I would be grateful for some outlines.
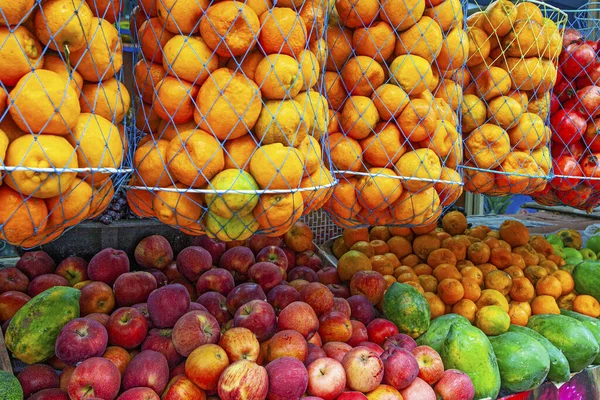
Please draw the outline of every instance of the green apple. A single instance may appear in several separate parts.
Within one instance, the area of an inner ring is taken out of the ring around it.
[[[584,260],[597,260],[597,258],[596,253],[592,250],[588,248],[584,248],[580,250],[579,250]]]
[[[561,248],[564,248],[564,244],[561,238],[558,236],[554,234],[550,234],[546,236],[546,240],[551,244],[554,246],[555,245]]]
[[[571,248],[564,248],[563,251],[565,255],[565,260],[568,259],[583,260],[583,256],[578,250]]]
[[[554,254],[558,255],[559,256],[564,259],[566,258],[566,255],[564,251],[564,248],[557,245],[552,245],[552,246],[554,250]]]
[[[600,235],[596,235],[589,238],[586,243],[586,248],[590,249],[596,253],[600,253]]]

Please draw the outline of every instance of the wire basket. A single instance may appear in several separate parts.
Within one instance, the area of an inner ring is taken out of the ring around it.
[[[340,182],[326,207],[334,222],[344,227],[374,225],[421,226],[435,223],[443,208],[455,202],[462,193],[461,165],[463,149],[459,120],[464,66],[468,52],[468,41],[464,27],[464,10],[460,1],[389,0],[378,2],[354,2],[347,0],[336,0],[327,34],[329,53],[325,75],[325,87],[332,119],[329,130],[332,162]]]
[[[553,168],[553,177],[546,189],[534,194],[534,200],[545,205],[565,205],[584,210],[591,211],[600,204],[600,142],[598,131],[600,124],[600,65],[597,61],[597,46],[600,10],[600,3],[592,2],[576,10],[565,11],[569,14],[569,29],[565,30],[562,51],[558,71],[558,80],[553,92],[553,105],[551,109],[552,145],[551,152]]]
[[[551,95],[556,79],[556,66],[562,45],[562,30],[567,20],[567,15],[556,8],[539,1],[512,2],[508,0],[498,0],[471,15],[467,20],[470,44],[470,54],[462,108],[462,121],[465,144],[465,186],[468,191],[490,195],[529,194],[544,189],[552,174],[549,145],[551,133],[548,124]]]
[[[50,0],[42,2],[17,2],[24,7],[14,7],[14,0],[1,0],[0,5],[0,201],[0,239],[14,245],[31,248],[52,240],[80,222],[98,215],[107,207],[114,193],[126,179],[129,169],[128,144],[126,128],[131,99],[128,91],[119,79],[122,74],[122,42],[118,31],[112,23],[119,22],[119,10],[115,3],[75,0]]]
[[[242,240],[257,232],[275,236],[282,235],[303,215],[320,208],[328,199],[336,182],[330,172],[329,145],[326,133],[329,122],[325,97],[320,94],[326,51],[323,35],[327,18],[325,5],[321,0],[301,1],[284,0],[273,4],[268,0],[248,2],[216,1],[200,5],[195,1],[158,0],[141,2],[131,20],[142,24],[136,27],[140,58],[134,67],[135,86],[139,97],[136,126],[140,134],[133,157],[135,173],[127,192],[129,205],[139,216],[152,217],[192,235],[207,234],[225,241]]]

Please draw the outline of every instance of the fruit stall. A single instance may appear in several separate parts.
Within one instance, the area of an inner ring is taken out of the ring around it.
[[[495,0],[0,0],[0,387],[0,400],[345,400],[600,399],[600,3],[590,2]]]

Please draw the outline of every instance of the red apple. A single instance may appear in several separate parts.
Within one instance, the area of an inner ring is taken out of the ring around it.
[[[177,267],[181,275],[193,284],[195,284],[199,277],[205,272],[210,270],[212,266],[212,257],[208,251],[201,247],[197,246],[191,246],[182,250],[178,255],[176,261]]]
[[[160,400],[160,397],[151,389],[147,387],[137,387],[124,391],[116,400]]]
[[[240,360],[233,363],[226,368],[221,375],[218,382],[218,395],[221,400],[258,399],[264,399],[267,397],[269,381],[267,372],[265,368],[247,360]]]
[[[312,396],[317,396],[325,400],[332,400],[337,398],[344,390],[346,386],[346,373],[341,363],[333,358],[324,357],[316,360],[307,367],[308,377],[308,384],[307,393]]]
[[[211,291],[214,291],[226,296],[231,292],[235,286],[234,278],[228,270],[221,268],[216,268],[206,272],[201,275],[196,283],[196,289],[198,296]]]
[[[475,392],[473,384],[469,376],[464,372],[454,369],[448,369],[443,374],[436,384],[434,388],[438,398],[442,400],[471,400],[475,397]]]
[[[297,266],[304,266],[308,267],[317,272],[321,269],[323,264],[321,258],[315,253],[311,250],[308,250],[300,252],[296,255],[295,264]]]
[[[103,282],[92,282],[81,288],[81,295],[79,300],[80,310],[80,315],[83,316],[94,313],[99,313],[110,314],[114,309],[116,301],[114,294],[110,286]]]
[[[285,274],[288,269],[288,262],[287,257],[284,251],[280,247],[274,246],[267,246],[258,252],[256,259],[257,263],[260,262],[269,262],[275,264],[280,270],[282,275]]]
[[[311,282],[303,288],[300,294],[300,299],[311,306],[317,315],[320,316],[331,310],[334,305],[334,297],[333,295],[326,286],[318,282]]]
[[[148,330],[146,319],[141,312],[134,308],[130,307],[122,307],[113,312],[107,324],[108,339],[111,345],[122,347],[126,349],[132,349],[137,347],[143,342]]]
[[[377,305],[382,299],[387,287],[386,281],[380,273],[376,271],[359,271],[352,276],[350,283],[350,291],[352,295],[363,295],[370,301],[372,305]]]
[[[320,358],[326,357],[327,356],[321,347],[318,346],[312,343],[308,343],[307,346],[308,350],[306,358],[304,362],[304,365],[308,367],[312,362]]]
[[[89,314],[83,318],[89,318],[94,320],[106,327],[107,324],[110,318],[110,315],[101,313],[91,313],[93,314]]]
[[[43,251],[25,252],[14,266],[25,274],[31,281],[38,276],[46,274],[50,274],[54,273],[56,266],[55,262],[48,254]]]
[[[333,306],[331,310],[340,312],[345,315],[349,318],[351,317],[351,309],[349,303],[344,298],[334,297],[334,302]]]
[[[54,355],[54,356],[45,361],[46,364],[50,366],[55,370],[57,371],[61,371],[69,366],[67,364],[63,362]]]
[[[149,315],[155,327],[160,328],[169,328],[174,326],[178,319],[186,313],[189,308],[190,302],[190,298],[189,293],[183,285],[179,284],[169,284],[169,285],[156,289],[149,295],[147,303]]]
[[[280,311],[292,303],[299,300],[300,296],[298,292],[293,287],[284,284],[280,284],[269,291],[267,296],[267,300],[273,307],[277,315],[279,315]]]
[[[270,246],[279,247],[282,245],[282,240],[278,237],[271,237],[261,234],[255,234],[247,240],[247,245],[250,250],[255,254],[257,254],[263,249]]]
[[[202,345],[207,344],[214,344],[218,343],[220,336],[220,327],[218,322],[211,314],[206,311],[191,311],[182,316],[176,323],[172,332],[172,340],[178,353],[185,357],[189,356],[193,350]]]
[[[200,311],[207,312],[208,314],[208,310],[204,306],[200,304],[195,302],[191,302],[187,312],[194,311]]]
[[[399,347],[409,351],[411,351],[418,346],[416,342],[412,337],[402,333],[398,333],[386,339],[382,347],[387,350],[388,348],[393,347]]]
[[[324,343],[333,342],[347,342],[352,336],[352,325],[348,316],[338,311],[330,311],[321,316],[319,323],[319,335]]]
[[[199,246],[203,248],[208,251],[211,255],[212,261],[212,265],[219,265],[220,259],[226,250],[227,250],[226,243],[209,237],[206,235],[201,235],[203,236],[194,237],[192,241],[192,246]]]
[[[361,322],[357,320],[351,320],[352,328],[352,335],[350,339],[346,341],[350,346],[355,347],[359,345],[362,342],[368,341],[368,332],[366,326]]]
[[[293,357],[302,362],[305,362],[308,351],[308,344],[302,335],[295,331],[291,330],[285,330],[277,333],[270,339],[267,348],[267,352],[265,361],[270,362],[282,357]]]
[[[419,371],[419,366],[417,361],[413,355],[407,350],[396,347],[385,350],[381,357],[385,367],[384,383],[390,385],[399,390],[406,388],[413,382],[418,375]]]
[[[353,391],[349,391],[343,393],[335,399],[338,400],[369,400],[369,398],[362,393],[360,392]],[[390,397],[390,400],[394,400],[394,398]]]
[[[98,357],[94,357],[84,361],[76,367],[71,376],[68,386],[68,392],[71,400],[79,400],[91,398],[99,398],[108,400],[112,400],[116,398],[119,391],[121,380],[121,376],[117,367],[114,363],[107,359]]]
[[[308,384],[308,375],[307,370],[303,363],[295,358],[289,357],[282,357],[271,362],[265,367],[269,378],[269,388],[267,396],[267,400],[299,400],[306,391]]]
[[[382,346],[388,338],[393,336],[399,333],[398,329],[396,325],[390,321],[382,318],[376,318],[367,325],[368,336],[370,341],[379,345]]]
[[[162,400],[205,400],[207,395],[188,378],[184,375],[178,375],[173,378],[170,381],[162,396]]]
[[[144,316],[146,320],[148,328],[148,330],[150,330],[154,328],[154,324],[153,324],[149,314],[148,309],[147,303],[138,303],[140,304],[135,304],[131,306],[131,307],[136,309],[141,312]]]
[[[234,316],[239,307],[253,300],[266,300],[266,296],[264,291],[258,284],[254,283],[244,283],[234,288],[228,295],[226,301],[227,309]]]
[[[108,346],[102,357],[107,359],[114,363],[117,367],[121,375],[124,373],[127,366],[131,360],[131,356],[130,356],[129,352],[121,347],[115,346]]]
[[[50,389],[45,389],[37,392],[28,398],[28,400],[69,400],[69,396],[68,396],[67,392],[57,388]]]
[[[151,350],[159,352],[165,356],[170,370],[171,369],[178,365],[183,359],[183,358],[177,351],[172,339],[172,329],[156,329],[156,328],[149,331],[147,336],[144,340],[141,347],[142,350]]]
[[[75,369],[75,367],[71,366],[66,366],[61,372],[59,378],[59,384],[60,389],[66,392],[68,392],[68,387],[70,380],[71,377]]]
[[[127,255],[124,251],[110,248],[105,248],[98,253],[89,261],[87,273],[90,279],[94,281],[100,281],[112,286],[118,277],[123,274],[130,271],[130,264]]]
[[[292,270],[295,266],[295,261],[296,253],[288,247],[283,246],[281,247],[287,258],[288,262],[287,270]]]
[[[365,347],[359,346],[349,351],[344,357],[342,361],[342,365],[346,372],[346,384],[352,390],[363,392],[365,393],[374,390],[382,382],[384,374],[384,364],[381,358],[374,352],[370,349]]]
[[[257,262],[248,270],[248,275],[251,281],[257,283],[262,288],[265,293],[268,293],[273,288],[279,285],[283,280],[283,274],[280,267],[270,262]]]
[[[185,375],[185,361],[183,361],[180,363],[175,367],[170,370],[169,378],[172,379],[176,376],[179,375]]]
[[[179,278],[183,278],[177,268],[177,264],[175,262],[171,262],[168,266],[161,270],[164,274],[166,277],[168,282],[171,282]]]
[[[341,282],[338,276],[337,268],[333,267],[326,267],[317,271],[318,281],[323,284],[327,285],[334,284],[340,284]]]
[[[162,269],[168,266],[173,260],[173,251],[171,246],[167,239],[159,235],[152,235],[141,240],[136,247],[134,253],[135,260],[137,264],[144,268],[153,268]]]
[[[170,282],[170,284],[179,284],[185,287],[188,292],[189,298],[192,299],[197,298],[198,296],[196,292],[195,285],[186,279],[182,277],[178,278],[177,278]]]
[[[21,272],[21,271],[14,267],[8,267],[6,268],[0,268],[0,293],[11,291],[27,292],[28,287],[30,282],[26,275]]]
[[[222,256],[219,263],[220,268],[223,268],[229,271],[233,276],[235,281],[239,283],[242,282],[247,281],[248,277],[247,273],[250,267],[255,264],[255,255],[250,248],[239,246],[227,250]]]
[[[377,311],[366,297],[362,295],[353,295],[353,296],[346,298],[351,308],[352,313],[351,318],[361,321],[363,324],[367,325],[373,320],[377,317]]]
[[[20,308],[21,308],[32,298],[26,294],[22,292],[16,291],[8,291],[0,294],[0,323],[1,323],[12,318]]]
[[[323,346],[323,343],[320,336],[318,332],[314,332],[316,333],[308,340],[306,341],[309,343],[315,344],[316,346],[321,347]]]
[[[319,321],[317,315],[310,305],[301,301],[297,301],[290,304],[281,311],[277,323],[278,330],[295,330],[300,333],[308,340],[319,330]]]
[[[201,389],[208,391],[213,391],[217,389],[219,378],[224,370],[229,366],[229,361],[226,353],[220,346],[213,344],[206,344],[195,349],[186,360],[185,365],[185,373],[190,380]]]
[[[158,288],[157,281],[151,273],[142,271],[124,273],[116,279],[113,289],[118,306],[131,306],[135,304],[146,302],[151,292]]]
[[[221,337],[218,343],[226,353],[230,362],[234,362],[243,359],[256,362],[258,358],[260,350],[260,344],[253,332],[246,328],[240,327],[234,327],[234,328],[227,330]]]
[[[56,354],[57,358],[68,365],[74,366],[87,359],[93,357],[99,357],[103,355],[108,343],[108,336],[106,328],[98,322],[89,318],[75,318],[66,324],[61,330],[57,338],[55,346]]]
[[[211,315],[213,315],[220,324],[222,324],[232,319],[232,315],[229,312],[226,305],[226,297],[218,292],[207,292],[200,296],[197,300],[197,302],[205,307]]]
[[[372,342],[366,341],[365,342],[361,342],[358,346],[366,347],[370,349],[376,354],[381,357],[382,353],[383,355],[384,350],[382,347]]]
[[[17,376],[23,390],[24,396],[26,398],[32,394],[44,389],[59,388],[59,378],[54,369],[47,365],[43,364],[34,364],[25,367]]]
[[[284,238],[285,245],[291,249],[296,252],[300,252],[313,249],[313,235],[312,231],[308,225],[302,221],[298,221],[285,233]]]
[[[389,385],[381,384],[376,389],[372,391],[367,394],[367,398],[370,400],[376,400],[397,399],[401,399],[402,397],[399,391],[393,387]]]
[[[50,288],[58,286],[69,286],[68,281],[60,275],[52,274],[44,274],[36,277],[32,280],[29,286],[27,293],[32,298]]]
[[[89,279],[87,273],[87,269],[88,263],[83,259],[79,257],[72,256],[65,259],[59,264],[54,273],[63,277],[68,281],[70,286],[72,286],[78,283]]]
[[[150,350],[145,350],[136,355],[130,362],[126,368],[122,381],[122,389],[125,390],[136,387],[149,387],[157,393],[162,393],[167,386],[169,374],[169,370],[166,358],[161,353]]]
[[[322,347],[323,351],[326,353],[327,357],[332,358],[340,362],[341,362],[344,357],[352,348],[349,344],[341,342],[331,342],[325,343]]]
[[[439,354],[432,348],[428,346],[418,346],[411,351],[411,352],[418,362],[419,368],[418,376],[430,385],[434,385],[442,376],[444,373],[444,367],[443,362]]]
[[[295,280],[301,279],[310,282],[318,282],[318,276],[316,272],[309,268],[300,266],[301,267],[295,267],[287,272],[287,278],[288,282]]]
[[[421,379],[417,377],[409,386],[401,390],[400,392],[402,396],[403,400],[436,400],[436,394],[431,386]],[[457,400],[457,398],[453,398],[453,400]]]
[[[346,299],[350,297],[350,292],[348,287],[344,285],[340,284],[328,284],[327,286],[334,296],[337,297]]]
[[[161,287],[167,285],[168,283],[168,279],[164,272],[160,270],[156,269],[148,269],[147,272],[151,273],[154,277],[157,283],[157,287]]]
[[[259,341],[263,341],[269,339],[273,334],[275,330],[277,318],[275,312],[270,304],[263,300],[252,300],[239,308],[235,314],[234,319],[234,326],[247,328],[254,333]]]
[[[310,283],[310,282],[307,281],[302,279],[295,279],[297,280],[292,280],[288,282],[288,285],[292,287],[298,291],[300,293],[304,287]]]

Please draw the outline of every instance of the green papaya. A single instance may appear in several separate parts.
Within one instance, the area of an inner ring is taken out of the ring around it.
[[[23,400],[24,396],[23,390],[16,376],[8,372],[0,370],[0,399],[5,400]]]
[[[570,373],[575,373],[579,372],[591,364],[599,354],[600,348],[594,336],[584,324],[577,320],[563,315],[545,314],[533,315],[529,320],[527,327],[531,328],[545,337],[564,354],[569,363]]]
[[[560,309],[561,315],[573,318],[579,321],[585,325],[595,337],[596,341],[600,344],[600,320],[576,312]],[[596,357],[593,362],[594,365],[600,365],[600,352]]]
[[[593,296],[596,300],[600,301],[600,261],[584,261],[577,263],[572,272],[572,276],[575,284],[575,291],[579,294],[585,294]]]
[[[498,396],[501,385],[501,380],[497,360],[491,344],[488,338],[482,331],[475,327],[455,323],[451,327],[442,347],[441,356],[445,369],[457,369],[466,373],[471,379],[475,389],[475,398],[480,399],[489,397],[494,399]]]
[[[550,359],[550,369],[548,373],[548,379],[556,383],[563,383],[570,380],[570,370],[568,361],[562,352],[547,339],[537,332],[529,328],[517,325],[511,325],[509,328],[509,332],[521,333],[527,335],[536,340],[546,349]]]
[[[489,339],[492,345],[498,364],[501,380],[501,390],[513,393],[523,392],[531,390],[542,384],[546,378],[550,369],[550,359],[547,351],[539,342],[527,335],[513,332],[508,332]]]
[[[426,345],[433,348],[439,353],[441,352],[444,341],[450,329],[453,324],[459,324],[467,326],[472,326],[468,319],[461,315],[451,313],[438,317],[431,321],[429,329],[422,335],[416,339],[417,344],[422,345]]]
[[[55,342],[62,328],[73,319],[79,317],[80,310],[79,305],[80,291],[74,288],[57,286],[40,293],[23,306],[13,317],[7,329],[5,339],[7,348],[11,351],[16,358],[28,364],[32,364],[42,362],[53,356],[55,351]]]
[[[398,327],[399,331],[416,339],[429,329],[430,321],[430,310],[429,305],[425,297],[412,286],[395,282],[389,287],[384,296],[382,307],[385,318],[391,321]]]

